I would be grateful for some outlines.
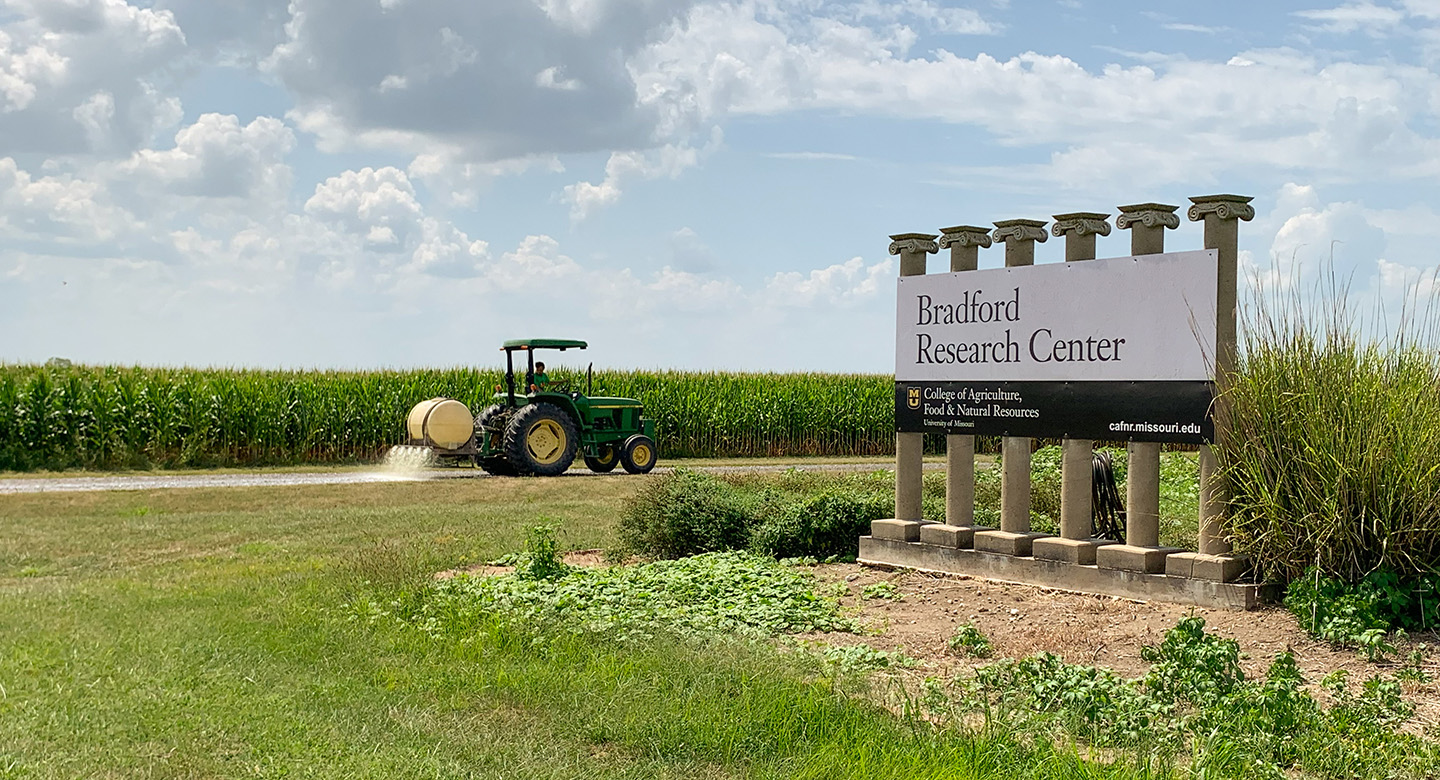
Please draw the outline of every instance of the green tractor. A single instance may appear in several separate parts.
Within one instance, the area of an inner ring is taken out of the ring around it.
[[[497,475],[553,476],[565,473],[579,455],[591,471],[605,474],[620,465],[631,474],[649,473],[657,461],[653,421],[645,419],[642,404],[635,399],[592,396],[593,373],[587,369],[585,394],[563,382],[535,382],[535,351],[586,349],[585,341],[552,339],[523,339],[504,342],[506,369],[504,386],[498,386],[492,403],[471,420],[463,404],[449,399],[431,399],[413,408],[408,423],[411,446],[428,447],[440,460],[470,458],[487,472]],[[525,355],[523,378],[516,375],[516,352]]]

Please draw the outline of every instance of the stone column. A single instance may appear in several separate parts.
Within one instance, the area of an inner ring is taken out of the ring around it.
[[[1148,573],[1163,573],[1166,569],[1166,555],[1181,551],[1175,548],[1160,548],[1158,536],[1160,444],[1155,442],[1132,442],[1128,446],[1126,514],[1126,544],[1104,546],[1097,551],[1097,564],[1101,567]],[[1178,228],[1177,206],[1152,203],[1121,206],[1117,224],[1120,228],[1131,230],[1131,253],[1135,256],[1164,253],[1164,230]]]
[[[971,435],[946,434],[946,519],[944,524],[926,524],[921,527],[920,542],[955,548],[968,548],[973,546],[973,535],[977,529],[974,525],[975,436]],[[970,226],[943,227],[938,247],[950,250],[950,272],[974,271],[978,268],[979,248],[989,248],[992,244],[989,228]]]
[[[1218,250],[1217,323],[1215,365],[1217,390],[1223,389],[1235,367],[1237,344],[1238,221],[1250,221],[1255,215],[1250,196],[1220,195],[1192,197],[1188,214],[1190,221],[1204,221],[1204,248]],[[1201,446],[1199,454],[1200,498],[1198,553],[1178,553],[1167,558],[1167,574],[1225,582],[1235,579],[1250,567],[1247,557],[1231,555],[1231,545],[1222,535],[1219,526],[1224,500],[1215,477],[1216,462],[1210,446]],[[1227,434],[1217,420],[1216,433],[1217,440]]]
[[[923,434],[896,432],[896,518],[873,521],[870,528],[874,538],[914,542],[919,540],[922,513],[921,508],[923,469]],[[927,255],[939,251],[933,234],[909,233],[890,236],[889,254],[900,256],[900,277],[926,274]]]
[[[1001,529],[975,533],[974,544],[976,551],[999,553],[1014,556],[1031,556],[1033,541],[1045,535],[1030,532],[1030,493],[1031,485],[1030,462],[1032,439],[1025,437],[1004,437],[1002,441]],[[993,240],[1005,244],[1006,267],[1033,266],[1035,243],[1048,240],[1044,221],[1023,219],[994,222]]]
[[[1093,441],[1065,438],[1062,442],[1062,472],[1060,536],[1037,539],[1033,545],[1034,558],[1084,565],[1095,564],[1097,547],[1115,542],[1093,538],[1092,495]],[[1066,239],[1065,258],[1068,263],[1094,259],[1096,254],[1096,236],[1108,236],[1111,231],[1107,214],[1081,212],[1068,214],[1054,215],[1053,234]]]

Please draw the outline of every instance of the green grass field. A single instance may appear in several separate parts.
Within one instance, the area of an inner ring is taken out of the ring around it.
[[[355,620],[354,599],[391,599],[429,579],[431,572],[518,551],[530,526],[547,521],[568,549],[610,545],[619,506],[641,479],[476,480],[289,488],[161,491],[0,497],[0,778],[148,777],[465,777],[510,778],[631,777],[1130,777],[1130,770],[1082,762],[1069,748],[1020,743],[1005,734],[937,735],[805,671],[794,659],[763,646],[719,642],[700,649],[661,642],[639,650],[579,637],[535,647],[499,628],[473,641],[433,638],[386,623]]]

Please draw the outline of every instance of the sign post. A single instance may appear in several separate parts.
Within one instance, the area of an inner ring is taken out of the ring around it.
[[[1160,442],[1142,439],[1128,443],[1126,491],[1126,544],[1109,546],[1097,552],[1097,565],[1106,568],[1153,573],[1164,572],[1166,556],[1181,550],[1159,547],[1159,470]],[[1117,220],[1120,229],[1131,229],[1131,250],[1134,255],[1157,255],[1164,252],[1165,230],[1178,228],[1177,206],[1154,203],[1120,206],[1121,215]],[[1212,313],[1201,325],[1205,334],[1212,333],[1214,316]],[[1213,366],[1213,344],[1207,359]]]
[[[1095,548],[1114,541],[1092,538],[1093,522],[1093,456],[1094,440],[1086,438],[1064,438],[1062,442],[1062,468],[1060,537],[1036,540],[1031,550],[1035,558],[1087,565],[1095,563]],[[1096,259],[1096,235],[1108,236],[1111,231],[1107,213],[1079,212],[1055,215],[1051,233],[1065,239],[1065,262],[1079,262]]]
[[[974,541],[976,550],[1000,553],[1014,556],[1031,554],[1033,541],[1041,535],[1031,533],[1030,518],[1031,493],[1030,466],[1033,441],[1030,437],[1007,435],[1002,440],[1002,467],[1000,529],[977,532]],[[1007,269],[1034,265],[1035,243],[1048,240],[1044,221],[1022,219],[995,222],[994,240],[1005,244],[1005,264]]]
[[[922,517],[923,461],[923,432],[900,431],[896,431],[896,520],[907,525],[899,525],[899,532],[908,540],[919,540],[919,523]],[[900,277],[925,276],[927,255],[938,252],[934,234],[909,233],[891,236],[890,254],[900,256]]]
[[[968,548],[973,546],[973,535],[978,530],[974,525],[975,436],[970,434],[946,432],[946,511],[944,525],[923,525],[920,530],[921,542],[952,548]],[[979,250],[993,245],[989,228],[963,225],[941,229],[939,248],[950,250],[950,269],[952,273],[974,271],[978,269]]]

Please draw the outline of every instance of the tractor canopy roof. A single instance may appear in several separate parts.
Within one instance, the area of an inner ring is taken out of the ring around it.
[[[501,350],[522,350],[553,349],[564,350],[572,348],[585,349],[587,345],[586,341],[559,339],[518,339],[505,341]]]

